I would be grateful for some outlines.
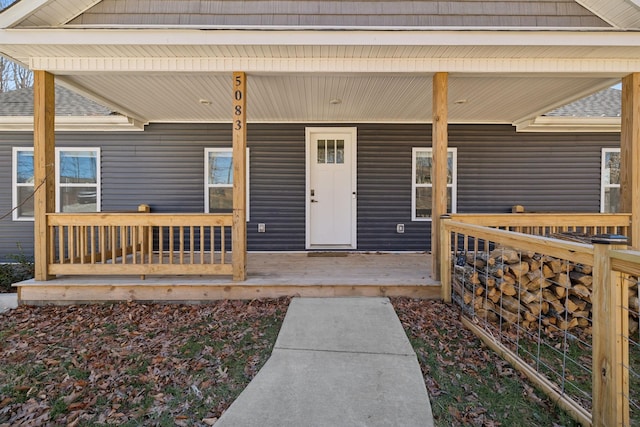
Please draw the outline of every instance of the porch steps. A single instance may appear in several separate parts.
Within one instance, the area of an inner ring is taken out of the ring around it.
[[[400,296],[425,299],[440,299],[440,284],[432,280],[430,270],[431,260],[428,254],[405,253],[401,254],[350,254],[345,257],[308,257],[305,253],[281,254],[250,253],[248,259],[248,279],[243,282],[234,282],[229,276],[147,276],[144,280],[137,276],[60,276],[54,280],[38,282],[30,280],[17,284],[21,304],[61,303],[65,304],[107,301],[133,301],[194,302],[222,299],[241,299],[274,298],[285,296],[318,297],[341,297],[352,296],[385,297]]]

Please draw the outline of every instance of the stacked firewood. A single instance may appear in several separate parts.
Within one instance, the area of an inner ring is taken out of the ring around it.
[[[452,287],[455,297],[462,300],[466,307],[472,307],[476,316],[498,323],[500,319],[508,324],[518,324],[527,329],[537,329],[540,325],[549,333],[559,330],[570,330],[578,328],[585,333],[591,334],[591,322],[593,279],[591,266],[571,263],[565,260],[530,252],[519,252],[509,248],[498,248],[490,252],[470,252],[457,255],[454,260]],[[634,333],[638,328],[638,291],[637,282],[629,288],[630,332]]]

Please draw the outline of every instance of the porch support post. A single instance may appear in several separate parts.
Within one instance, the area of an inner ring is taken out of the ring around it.
[[[432,142],[432,156],[433,162],[432,185],[432,208],[431,241],[432,263],[432,273],[435,280],[441,280],[441,274],[440,270],[441,262],[440,258],[442,251],[449,249],[441,247],[440,236],[441,216],[445,214],[447,209],[447,176],[448,122],[448,73],[440,72],[433,75]]]
[[[244,72],[233,72],[233,149],[232,153],[233,163],[233,214],[232,237],[232,257],[233,279],[237,281],[244,281],[246,277],[246,262],[247,258],[246,239],[246,154],[247,143],[246,122],[246,76]]]
[[[55,213],[55,106],[54,75],[37,69],[34,73],[34,187],[35,191],[34,200],[34,245],[35,279],[39,281],[49,280],[54,277],[48,273],[48,264],[50,257],[50,251],[53,245],[47,227],[47,213]]]
[[[640,73],[634,73],[622,78],[621,143],[620,185],[621,187],[620,212],[631,213],[630,247],[640,248]]]

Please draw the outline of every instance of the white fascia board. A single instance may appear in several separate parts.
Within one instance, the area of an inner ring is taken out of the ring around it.
[[[548,46],[637,47],[640,43],[640,31],[605,30],[601,31],[518,31],[476,30],[462,31],[440,30],[405,31],[339,30],[326,31],[320,30],[279,31],[273,30],[210,30],[188,29],[0,29],[0,44],[23,45],[106,45],[113,46],[134,44],[139,46],[150,45],[227,45],[231,46],[248,45],[258,46],[271,45],[294,46],[425,46]]]
[[[0,14],[0,29],[9,28],[20,23],[20,22],[39,9],[54,0],[21,0],[11,6],[6,10]]]
[[[120,115],[114,115],[110,116],[55,116],[55,131],[109,132],[116,131],[144,131],[144,126],[139,123]],[[13,132],[17,131],[24,132],[33,132],[34,128],[33,120],[33,116],[2,116],[0,119],[0,132]]]
[[[86,58],[70,57],[31,57],[28,68],[50,71],[55,74],[127,72],[229,73],[239,70],[250,73],[427,73],[443,72],[480,73],[561,74],[585,74],[610,79],[612,85],[626,75],[640,70],[640,57],[627,59],[607,58],[415,58],[283,58],[261,57],[169,57],[90,57]]]
[[[518,132],[600,132],[619,133],[621,130],[621,119],[618,117],[579,117],[557,116],[540,116],[535,119],[513,124]]]

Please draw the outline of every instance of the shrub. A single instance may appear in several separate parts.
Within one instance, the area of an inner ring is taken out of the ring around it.
[[[10,263],[0,264],[0,293],[15,292],[15,288],[11,286],[14,283],[33,278],[34,274],[34,264],[32,260],[22,253],[21,253],[8,257],[14,261]]]

